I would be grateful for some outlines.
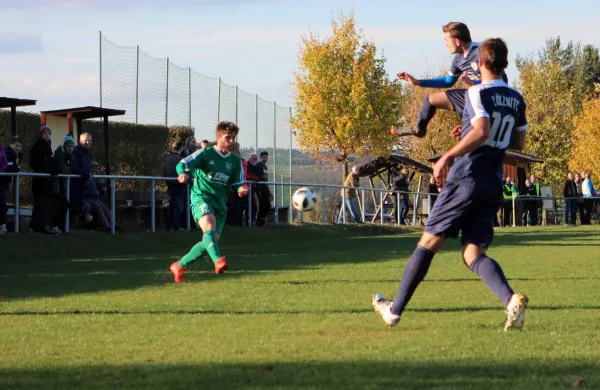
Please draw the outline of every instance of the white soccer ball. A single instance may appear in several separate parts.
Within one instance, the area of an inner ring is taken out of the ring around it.
[[[311,210],[315,207],[317,200],[317,196],[315,192],[309,188],[304,187],[297,190],[294,194],[292,198],[292,204],[295,209],[302,212]]]

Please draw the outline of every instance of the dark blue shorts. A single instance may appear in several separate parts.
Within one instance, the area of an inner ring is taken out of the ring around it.
[[[493,222],[499,207],[502,194],[501,184],[497,181],[482,183],[477,183],[470,181],[456,183],[446,183],[435,203],[425,229],[428,233],[446,238],[457,238],[459,233],[462,232],[461,241],[463,245],[473,244],[481,248],[487,248],[492,243],[494,234]]]
[[[450,90],[445,91],[445,93],[452,105],[455,111],[462,117],[464,109],[467,90],[465,89],[456,89]]]

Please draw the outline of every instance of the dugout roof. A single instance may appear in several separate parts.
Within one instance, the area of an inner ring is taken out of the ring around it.
[[[16,107],[31,106],[36,105],[37,100],[25,99],[12,98],[4,97],[0,97],[0,108],[11,108],[11,130],[12,136],[17,136],[16,113]]]

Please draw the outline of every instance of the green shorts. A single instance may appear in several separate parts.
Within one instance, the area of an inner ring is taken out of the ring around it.
[[[194,223],[197,225],[201,217],[207,214],[212,214],[215,216],[216,224],[216,233],[220,235],[222,233],[226,219],[226,215],[222,214],[220,211],[216,211],[214,207],[208,203],[203,200],[197,199],[191,206],[191,212],[194,219]]]

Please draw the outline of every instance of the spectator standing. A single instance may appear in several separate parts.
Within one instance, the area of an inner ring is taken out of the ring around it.
[[[575,225],[576,223],[576,214],[578,191],[577,185],[571,172],[569,172],[563,186],[564,207],[563,210],[563,222],[566,226],[568,224]]]
[[[428,187],[428,193],[433,195],[430,196],[431,201],[431,205],[430,208],[432,209],[437,199],[437,195],[439,194],[439,189],[434,177],[432,176],[431,175],[430,182],[430,183]]]
[[[360,187],[360,182],[358,174],[358,168],[355,166],[353,166],[350,172],[344,181],[343,186],[352,188],[342,189],[342,196],[344,196],[346,200],[345,201],[346,210],[340,209],[338,216],[338,223],[342,223],[344,214],[343,213],[347,211],[350,215],[355,223],[362,223],[362,219],[359,212],[358,199],[358,194],[356,189]]]
[[[167,230],[177,231],[184,226],[183,221],[183,217],[187,211],[185,207],[186,195],[186,184],[179,183],[176,179],[173,181],[166,181],[168,193],[170,198],[169,203],[169,222],[167,226]],[[176,169],[176,165],[183,159],[180,154],[184,144],[182,141],[175,141],[171,144],[170,151],[170,155],[165,158],[163,172],[164,177],[170,177],[177,178],[178,176]]]
[[[260,184],[251,184],[252,200],[252,213],[246,212],[246,222],[248,223],[249,220],[256,221],[259,209],[259,205],[260,199],[259,195],[260,191]],[[260,182],[262,179],[256,166],[258,162],[258,156],[256,153],[252,153],[249,157],[247,167],[246,176],[246,180],[253,182]],[[246,208],[248,208],[248,203],[246,200]]]
[[[576,172],[574,181],[576,185],[577,189],[577,203],[576,207],[579,213],[580,221],[581,222],[583,222],[585,217],[584,203],[583,196],[583,190],[582,186],[583,182],[581,179],[581,174],[577,173]]]
[[[52,220],[52,233],[57,234],[61,234],[64,230],[64,226],[68,209],[69,209],[69,202],[66,195],[66,178],[60,178],[54,177],[51,184],[52,188],[52,198],[58,207]],[[71,174],[72,170],[74,143],[74,138],[70,135],[66,135],[62,145],[58,146],[54,153],[52,161],[51,171],[53,175],[65,174]]]
[[[180,153],[182,158],[188,157],[189,156],[194,153],[197,149],[197,142],[195,137],[191,136],[185,140],[185,144],[184,147]]]
[[[259,208],[257,217],[256,226],[264,226],[267,216],[271,206],[271,193],[267,184],[259,184],[257,186],[259,201]],[[269,159],[268,152],[262,151],[260,154],[260,161],[257,162],[255,166],[255,171],[261,182],[268,182],[268,170],[267,163]]]
[[[536,197],[536,199],[530,201],[528,212],[529,216],[529,221],[531,226],[536,226],[539,220],[540,210],[544,202],[541,199],[541,191],[540,184],[535,175],[531,175],[529,180],[530,184],[530,188],[527,189],[528,195]]]
[[[518,193],[517,189],[514,185],[511,177],[506,177],[506,181],[503,187],[503,222],[503,226],[511,226],[511,222],[513,207],[513,199],[517,197]]]
[[[34,202],[30,224],[30,232],[35,233],[49,233],[45,227],[45,207],[48,196],[50,192],[49,185],[49,179],[46,177],[34,177],[32,180],[32,193],[34,198]],[[41,125],[39,137],[30,150],[30,165],[34,173],[50,174],[52,151],[50,138],[51,134],[51,129],[45,125]]]
[[[20,137],[14,135],[10,142],[10,146],[3,150],[7,160],[7,166],[4,171],[7,173],[16,173],[20,172],[20,166],[23,156],[22,151],[22,141]],[[0,234],[6,234],[7,230],[6,225],[6,215],[7,211],[6,204],[6,197],[9,189],[12,182],[13,178],[9,176],[0,177]]]
[[[408,195],[410,180],[408,176],[409,172],[406,167],[402,167],[402,169],[394,175],[393,175],[391,179],[392,185],[391,187],[393,191],[403,192],[400,196],[400,201],[399,205],[396,205],[397,199],[397,195],[392,196],[392,200],[396,206],[395,209],[394,214],[398,214],[398,207],[399,209],[400,219],[399,223],[403,226],[406,222],[406,218],[409,208]]]
[[[208,140],[205,139],[200,142],[200,149],[203,149],[207,147],[208,145]]]
[[[582,190],[584,201],[584,215],[585,223],[583,220],[581,225],[585,224],[587,225],[591,224],[591,215],[594,203],[594,199],[590,199],[596,197],[596,192],[594,188],[593,184],[591,180],[591,173],[589,170],[585,170],[583,173],[584,180],[582,184]]]

